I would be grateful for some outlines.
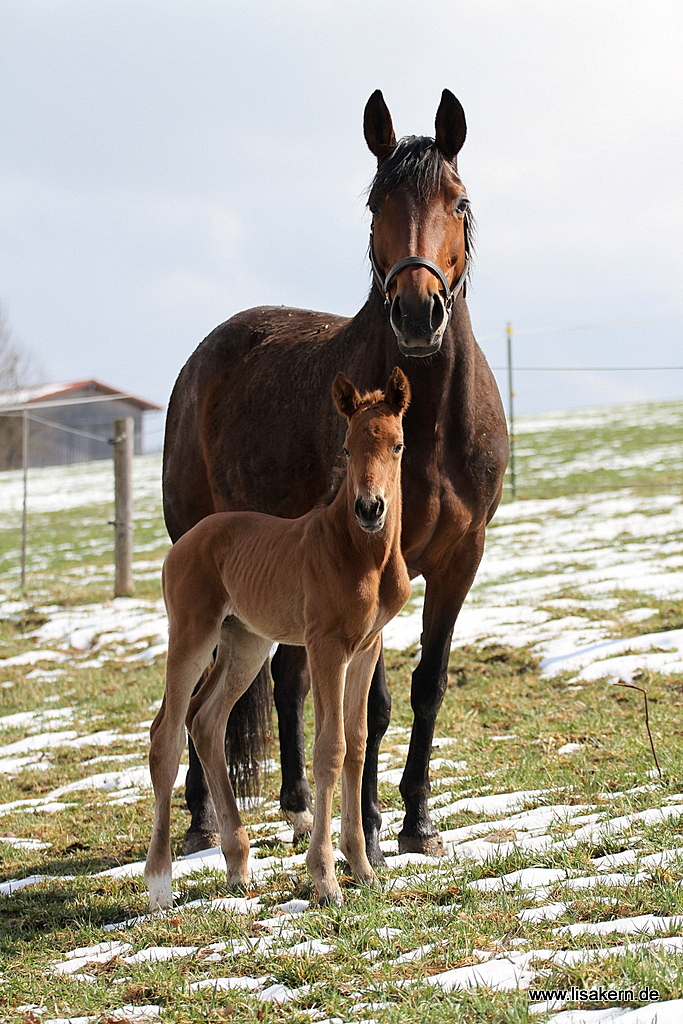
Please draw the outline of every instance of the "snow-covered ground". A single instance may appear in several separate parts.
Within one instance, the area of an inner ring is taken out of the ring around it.
[[[530,644],[540,654],[544,673],[570,672],[573,685],[586,686],[599,679],[630,681],[642,668],[683,675],[683,629],[655,632],[647,628],[658,600],[683,597],[683,503],[677,494],[648,497],[618,491],[516,502],[502,506],[489,530],[484,562],[456,626],[454,645],[475,643]],[[639,849],[640,830],[683,821],[683,794],[675,794],[632,816],[610,813],[609,805],[558,805],[549,790],[453,798],[464,780],[466,762],[448,760],[449,738],[438,739],[440,766],[453,772],[449,779],[436,780],[431,800],[434,821],[463,809],[478,817],[472,825],[444,832],[448,855],[440,861],[414,855],[399,856],[393,834],[401,813],[398,806],[385,817],[384,847],[389,865],[402,871],[390,884],[408,888],[439,877],[457,877],[464,864],[481,863],[516,849],[529,865],[511,874],[485,878],[479,890],[505,889],[518,901],[521,921],[547,921],[563,915],[583,889],[646,885],[656,867],[683,865],[683,843],[647,856]],[[99,666],[109,659],[153,659],[164,654],[167,633],[162,602],[132,598],[86,606],[38,608],[47,621],[33,631],[34,647],[26,653],[0,660],[0,688],[5,667],[24,666],[26,678],[58,678],[65,665]],[[0,772],[7,774],[49,763],[50,751],[63,745],[89,748],[84,777],[41,798],[15,800],[0,806],[0,817],[19,807],[39,813],[63,813],[72,794],[86,788],[104,790],[112,802],[133,802],[149,789],[149,774],[144,764],[148,722],[126,737],[140,752],[128,755],[135,764],[106,766],[106,746],[122,736],[113,729],[85,732],[75,727],[71,708],[63,707],[0,717],[0,745],[4,730],[24,730],[24,737],[0,746]],[[543,983],[541,963],[570,964],[642,950],[683,951],[683,919],[645,915],[563,927],[572,935],[602,935],[606,944],[561,951],[507,948],[501,952],[480,951],[478,964],[430,976],[429,983],[447,990],[485,986],[504,990]],[[30,472],[30,508],[43,512],[107,503],[112,491],[111,468],[105,463]],[[331,947],[305,937],[307,906],[287,907],[274,921],[262,920],[261,948],[307,956],[325,956]],[[683,1000],[636,1009],[561,1011],[552,1018],[556,1024],[671,1024],[683,1021]],[[536,868],[536,856],[623,833],[629,838],[620,854],[594,859],[592,873],[575,877],[565,870]],[[203,983],[217,990],[248,986],[259,999],[293,1002],[305,992],[271,984],[270,978],[238,979],[229,975],[229,963],[236,950],[217,943],[200,951],[224,966]],[[423,584],[416,580],[413,602],[385,631],[385,646],[400,649],[419,643]],[[130,954],[131,946],[117,941],[109,948],[74,950],[54,963],[55,971],[88,980],[88,964]],[[150,516],[159,510],[159,456],[136,459],[136,503]],[[0,525],[12,526],[21,507],[20,474],[0,474]],[[250,828],[254,841],[289,836],[289,828],[264,807],[264,821]],[[214,851],[175,861],[175,878],[221,863],[221,853]],[[251,863],[255,882],[269,871],[302,865],[303,854],[284,858],[255,858]],[[150,961],[198,955],[197,947],[154,947],[133,955]],[[429,949],[402,949],[400,934],[391,936],[386,951],[406,962],[423,958]],[[23,603],[7,584],[0,602],[0,617],[20,611]],[[397,782],[404,758],[385,754],[382,779]],[[0,892],[10,893],[41,879],[37,876],[0,885]],[[160,570],[162,553],[138,561],[146,573]],[[232,905],[233,912],[259,914],[258,899]],[[615,628],[626,623],[641,630],[636,637],[615,639]],[[138,875],[142,864],[127,864],[108,874]],[[667,451],[662,456],[683,462],[680,452]],[[561,1010],[557,1002],[533,1009]],[[556,838],[557,823],[564,825],[563,839]],[[122,933],[135,922],[122,922]]]

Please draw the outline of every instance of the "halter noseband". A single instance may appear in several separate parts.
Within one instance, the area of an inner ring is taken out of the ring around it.
[[[369,254],[374,280],[384,298],[385,306],[389,307],[391,303],[389,292],[390,285],[396,275],[405,268],[411,266],[418,266],[428,269],[439,280],[444,292],[444,304],[448,317],[450,317],[454,301],[461,290],[466,294],[466,280],[470,262],[470,257],[466,246],[465,265],[462,273],[451,288],[441,267],[435,262],[421,256],[409,256],[401,259],[394,264],[384,276],[377,262],[374,251],[374,233],[371,225],[369,247]]]

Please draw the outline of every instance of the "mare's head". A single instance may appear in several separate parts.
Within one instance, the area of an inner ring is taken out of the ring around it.
[[[377,533],[383,529],[388,514],[401,511],[400,471],[401,457],[404,446],[402,420],[410,400],[410,386],[405,374],[396,366],[391,373],[384,393],[379,390],[361,395],[341,371],[335,379],[333,386],[333,399],[338,412],[349,421],[343,449],[347,465],[347,487],[352,497],[354,514],[359,526],[367,533]]]
[[[444,90],[436,116],[435,138],[409,137],[396,141],[390,113],[378,89],[369,99],[364,113],[364,133],[368,146],[378,160],[377,172],[369,190],[368,205],[373,217],[370,242],[370,255],[376,284],[384,296],[390,320],[400,351],[407,356],[428,356],[439,350],[450,315],[452,304],[465,283],[469,261],[471,218],[466,190],[457,172],[457,156],[465,140],[466,124],[463,108],[450,90]]]

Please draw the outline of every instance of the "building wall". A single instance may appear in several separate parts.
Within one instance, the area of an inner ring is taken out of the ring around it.
[[[42,409],[38,401],[31,408],[29,432],[29,466],[57,465],[111,458],[115,419],[127,416],[133,417],[135,433],[134,452],[140,455],[142,451],[142,426],[143,410],[125,400],[104,401],[69,405],[67,398],[63,406]],[[15,417],[0,417],[0,468],[21,468],[21,448],[22,425],[20,413]],[[87,397],[88,391],[72,393],[70,397]],[[70,431],[75,430],[94,436],[88,437]],[[65,431],[62,427],[72,428]]]

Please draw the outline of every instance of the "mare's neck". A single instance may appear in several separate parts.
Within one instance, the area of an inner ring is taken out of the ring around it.
[[[386,379],[394,366],[399,365],[408,378],[411,386],[411,405],[407,413],[404,426],[413,447],[417,441],[421,450],[434,445],[445,432],[458,438],[456,446],[465,454],[473,443],[475,428],[475,361],[476,345],[466,303],[461,293],[457,298],[439,352],[426,358],[408,357],[401,354],[382,298],[374,284],[365,304],[347,328],[356,340],[355,353],[352,357],[349,376],[362,387],[373,388]]]

